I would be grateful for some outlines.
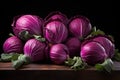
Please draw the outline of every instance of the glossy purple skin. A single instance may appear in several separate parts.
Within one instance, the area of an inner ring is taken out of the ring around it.
[[[81,44],[81,43],[79,39],[75,37],[71,37],[73,38],[69,38],[66,43],[65,43],[68,48],[70,53],[69,54],[70,57],[79,56],[81,55],[79,55]]]
[[[85,44],[85,45],[81,47],[81,52],[80,53],[81,57],[83,60],[84,61],[90,65],[95,65],[95,64],[104,62],[104,61],[106,58],[107,57],[106,52],[103,46],[97,42],[91,41],[93,42],[89,42]]]
[[[98,36],[98,37],[93,38],[93,41],[96,41],[100,43],[105,49],[108,56],[108,58],[112,58],[114,55],[115,49],[115,45],[107,38],[102,36]]]
[[[92,28],[91,25],[90,21],[85,17],[81,16],[77,17],[74,18],[73,16],[73,19],[70,20],[69,25],[69,30],[72,35],[81,39],[85,37],[90,33]]]
[[[13,37],[9,37],[8,40],[7,38],[3,45],[3,49],[5,53],[12,53],[13,52],[18,53],[22,53],[23,51],[23,44],[21,40],[17,37],[15,36],[11,36]]]
[[[68,35],[68,31],[66,27],[62,22],[58,21],[54,20],[56,21],[52,21],[46,24],[45,28],[45,32],[44,37],[51,43],[59,43],[63,42],[67,39]]]
[[[43,22],[42,18],[37,17],[39,16],[33,15],[22,15],[24,16],[20,16],[20,17],[15,19],[15,21],[14,19],[12,24],[13,28],[13,31],[15,35],[19,37],[19,33],[24,30],[28,31],[31,35],[36,34],[37,35],[41,35],[42,33],[42,26]]]
[[[46,16],[45,20],[54,20],[58,19],[64,23],[65,24],[67,24],[68,20],[67,16],[62,13],[58,11],[53,12],[49,13],[47,17]]]
[[[35,62],[38,61],[43,61],[44,59],[44,52],[46,45],[46,44],[39,41],[35,39],[31,39],[27,41],[24,46],[24,54],[30,57],[31,61]]]
[[[66,59],[67,61],[67,57],[69,53],[69,51],[66,45],[62,44],[56,44],[52,46],[50,50],[50,57],[51,61],[55,64],[63,64]]]

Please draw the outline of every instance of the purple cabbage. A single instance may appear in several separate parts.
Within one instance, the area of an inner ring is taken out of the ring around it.
[[[58,64],[63,64],[65,60],[66,61],[67,60],[69,53],[69,51],[66,45],[62,44],[56,44],[52,46],[50,50],[50,58],[53,63]]]
[[[10,37],[5,41],[3,45],[3,49],[5,53],[22,53],[23,51],[23,44],[21,40],[17,37],[15,36],[11,36],[13,37]]]
[[[63,42],[67,39],[68,35],[68,31],[66,27],[61,21],[57,20],[53,20],[47,23],[46,24],[44,27],[44,37],[51,43],[59,43]]]
[[[34,62],[39,61],[43,61],[44,60],[44,56],[45,52],[44,52],[46,45],[46,44],[39,41],[40,40],[33,39],[31,39],[27,41],[24,46],[24,54],[27,56],[29,56],[31,61]]]
[[[91,31],[92,27],[91,28],[91,24],[89,20],[89,19],[83,16],[74,16],[74,17],[70,19],[69,24],[68,23],[70,33],[74,36],[80,38],[78,39],[82,39],[86,37]]]
[[[68,39],[65,44],[66,44],[66,45],[68,48],[70,52],[69,54],[71,56],[69,57],[80,56],[79,54],[81,45],[81,41],[77,38],[75,37],[71,37],[73,38],[68,38]]]
[[[104,61],[106,58],[107,57],[106,52],[104,48],[100,43],[92,41],[91,41],[87,43],[83,45],[82,44],[80,55],[83,61],[84,61],[88,64],[91,65],[95,65],[95,64],[104,62]]]
[[[54,11],[54,12],[49,13],[47,17],[46,16],[45,21],[51,20],[55,20],[58,19],[64,23],[65,24],[67,24],[68,20],[67,16],[62,13],[58,11]]]
[[[42,35],[42,28],[43,22],[42,18],[39,17],[35,15],[21,15],[23,16],[15,17],[12,24],[13,28],[13,31],[16,36],[21,37],[20,34],[22,31],[28,31],[30,35],[35,35],[33,34],[38,35]]]
[[[115,50],[115,46],[110,39],[104,36],[99,36],[95,37],[91,40],[99,42],[105,49],[106,51],[107,56],[108,54],[108,58],[112,58],[114,55]]]

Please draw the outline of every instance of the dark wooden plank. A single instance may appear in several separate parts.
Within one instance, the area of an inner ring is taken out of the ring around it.
[[[61,65],[47,64],[32,64],[34,63],[26,65],[25,65],[18,70],[71,70],[69,67]],[[16,70],[11,66],[13,65],[9,62],[5,62],[7,63],[0,62],[0,70]],[[114,62],[114,70],[120,70],[120,62]],[[96,70],[92,67],[89,68],[85,70]]]
[[[18,70],[71,70],[69,67],[61,65],[55,65],[51,64],[53,65],[49,64],[27,64],[29,65],[24,65]],[[4,63],[0,62],[0,70],[15,70],[12,66],[12,64],[10,62],[6,63]]]
[[[120,80],[120,63],[118,62],[114,62],[114,70],[110,73],[105,73],[96,71],[93,67],[91,67],[85,70],[75,71],[70,69],[69,67],[57,65],[43,64],[34,64],[24,65],[21,69],[17,70],[14,70],[14,67],[13,69],[11,63],[1,63],[0,61],[0,80]]]

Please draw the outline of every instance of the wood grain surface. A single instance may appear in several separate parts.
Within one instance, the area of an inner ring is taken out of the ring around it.
[[[11,63],[1,63],[0,61],[0,80],[120,80],[120,62],[114,62],[114,70],[110,73],[105,73],[96,71],[93,67],[88,68],[88,69],[77,71],[73,70],[68,67],[62,65],[58,65],[44,64],[33,64],[25,65],[19,69],[17,70],[16,70],[13,68]]]
[[[63,65],[46,64],[38,64],[34,63],[32,64],[24,65],[18,70],[73,70],[68,67]],[[0,62],[0,70],[16,70],[11,66],[13,65],[9,62],[5,62],[7,63]],[[120,70],[120,62],[114,62],[114,68],[113,66],[114,70],[118,70],[116,71]],[[92,67],[89,68],[85,70],[96,70]]]

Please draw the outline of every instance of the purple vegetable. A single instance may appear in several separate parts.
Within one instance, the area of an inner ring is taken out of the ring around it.
[[[60,43],[65,41],[68,35],[68,31],[66,27],[61,21],[57,20],[53,20],[51,21],[45,24],[47,25],[43,26],[45,27],[44,33],[44,37],[51,43]]]
[[[65,43],[68,48],[70,52],[69,54],[71,56],[69,57],[80,56],[79,54],[81,45],[81,43],[79,39],[75,37],[71,37],[73,38],[69,38],[66,43]]]
[[[12,24],[13,28],[13,31],[16,36],[20,37],[19,33],[20,34],[22,31],[28,31],[30,35],[36,34],[37,35],[42,35],[42,26],[43,22],[42,18],[39,17],[35,15],[21,15],[23,16],[15,17],[15,18]]]
[[[72,18],[71,18],[68,25],[69,25],[69,30],[72,35],[81,39],[87,36],[91,31],[91,24],[88,18],[87,18],[83,16],[76,16]]]
[[[35,39],[31,39],[27,41],[24,46],[24,54],[30,57],[31,61],[34,61],[32,62],[37,61],[43,61],[44,59],[44,52],[46,45],[46,44],[39,41]]]
[[[115,50],[115,46],[110,39],[104,36],[96,36],[98,37],[94,37],[93,40],[94,41],[96,41],[100,43],[105,49],[108,56],[108,58],[112,58],[114,54]]]
[[[68,46],[66,46],[63,44],[56,44],[52,46],[50,50],[50,58],[53,63],[58,64],[63,64],[66,59],[67,61],[67,56],[69,55],[69,51],[67,47]]]
[[[64,23],[65,24],[67,24],[68,20],[67,16],[62,13],[58,11],[54,11],[54,12],[49,13],[47,17],[46,16],[45,21],[48,20],[46,21],[50,20],[54,20],[58,19]]]
[[[90,65],[95,65],[95,64],[104,62],[104,61],[106,58],[107,57],[106,52],[103,46],[97,42],[91,41],[85,44],[81,47],[81,52],[80,53],[81,57],[83,60],[84,61]]]
[[[11,52],[19,53],[23,52],[23,44],[21,40],[17,37],[15,36],[11,36],[13,37],[10,37],[5,41],[3,45],[3,49],[5,53],[13,53]]]

